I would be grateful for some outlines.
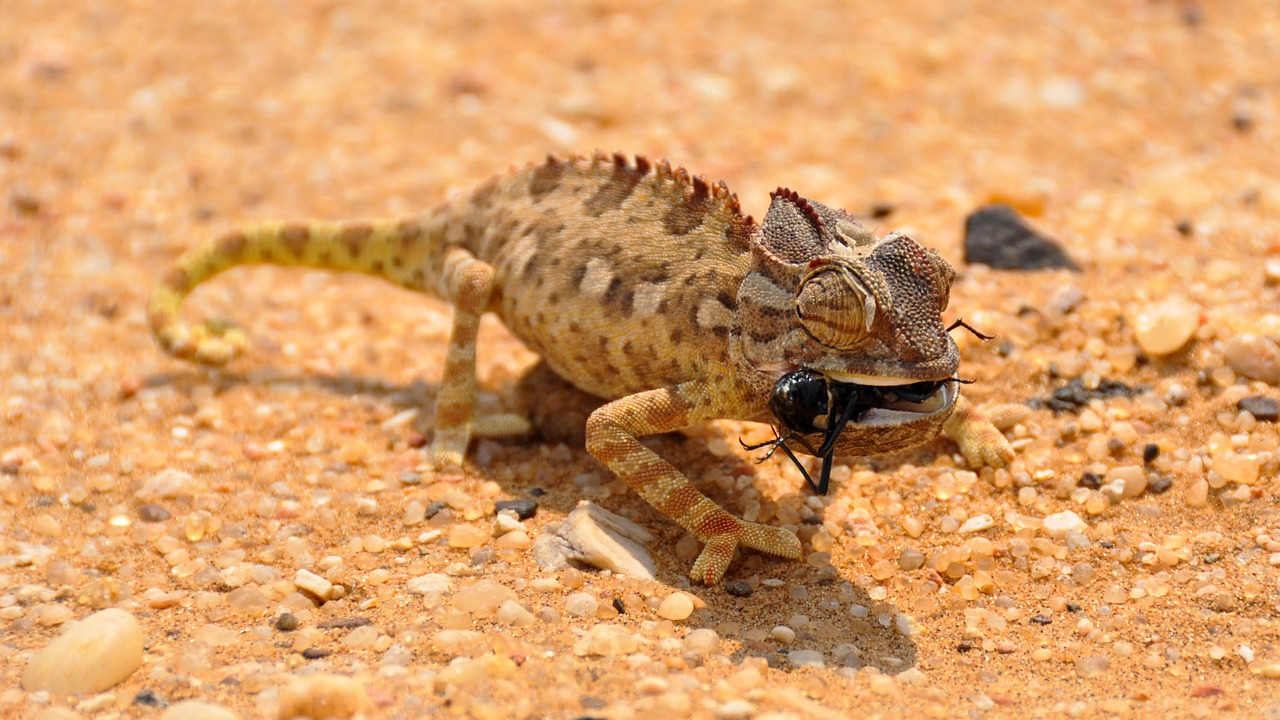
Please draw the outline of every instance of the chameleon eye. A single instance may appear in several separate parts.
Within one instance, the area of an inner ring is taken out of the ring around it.
[[[846,269],[837,267],[820,270],[804,281],[797,298],[797,309],[800,321],[808,332],[820,343],[834,349],[847,349],[857,346],[868,337],[875,320],[876,304],[874,296]]]

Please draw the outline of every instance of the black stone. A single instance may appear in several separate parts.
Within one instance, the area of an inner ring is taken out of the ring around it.
[[[626,614],[626,607],[620,598],[615,597],[612,601],[612,605],[616,611],[620,614]]]
[[[1065,269],[1080,271],[1079,267],[1056,242],[1031,228],[1012,207],[997,204],[979,208],[966,218],[964,253],[966,263],[987,265],[997,269],[1012,270]]]
[[[159,707],[163,704],[161,699],[151,690],[147,689],[143,689],[136,694],[133,700],[133,704],[151,707]]]
[[[534,487],[530,489],[529,494],[533,497],[540,497],[546,494],[547,492],[546,490],[540,487]]]
[[[327,657],[332,654],[331,651],[318,648],[308,648],[301,653],[304,658],[309,659],[318,659]]]
[[[1096,473],[1090,472],[1084,472],[1079,481],[1079,486],[1085,487],[1091,489],[1097,489],[1101,487],[1102,483],[1102,476]]]
[[[1243,398],[1237,402],[1237,409],[1247,411],[1260,421],[1269,422],[1276,422],[1280,417],[1280,402],[1270,397],[1256,395]]]
[[[1068,611],[1073,613],[1081,611],[1083,607],[1078,604],[1070,602],[1066,602],[1066,607]]]
[[[1154,443],[1149,443],[1144,447],[1143,454],[1143,461],[1146,465],[1151,463],[1160,455],[1160,447]]]
[[[1162,494],[1170,489],[1174,480],[1169,476],[1161,474],[1156,474],[1148,478],[1147,491],[1156,495]]]
[[[1030,618],[1030,622],[1039,625],[1048,625],[1052,623],[1052,618],[1043,614],[1038,614]]]
[[[961,653],[966,653],[974,649],[978,646],[976,644],[968,640],[964,640],[957,645],[956,650]]]
[[[428,519],[432,518],[448,506],[442,501],[433,501],[425,508],[425,517]]]
[[[172,517],[170,512],[162,506],[156,504],[148,503],[139,506],[136,510],[139,519],[147,523],[162,522],[168,520]]]
[[[1081,378],[1075,378],[1063,386],[1056,388],[1048,398],[1034,398],[1027,403],[1034,408],[1048,408],[1056,414],[1064,412],[1077,412],[1095,399],[1105,399],[1113,397],[1132,397],[1138,390],[1119,381],[1108,379],[1102,379],[1096,389],[1087,389]]]
[[[537,500],[530,498],[525,499],[505,500],[495,502],[495,510],[499,512],[505,510],[513,510],[517,515],[520,520],[526,520],[534,517],[539,506]]]
[[[278,630],[284,632],[291,632],[299,627],[299,620],[294,614],[287,612],[283,612],[275,619],[274,627]]]
[[[739,580],[732,580],[724,582],[723,586],[725,592],[732,596],[745,598],[750,597],[753,593],[753,588],[747,582]]]

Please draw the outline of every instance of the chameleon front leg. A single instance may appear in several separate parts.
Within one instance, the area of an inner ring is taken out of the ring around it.
[[[441,292],[454,306],[453,323],[447,349],[442,381],[436,402],[433,441],[428,455],[433,465],[438,469],[461,464],[472,436],[491,437],[507,437],[527,433],[531,427],[525,419],[516,415],[504,414],[475,418],[476,371],[476,343],[480,319],[487,307],[494,288],[494,268],[477,259],[464,249],[456,247],[450,249],[445,256]]]
[[[800,556],[802,546],[794,533],[778,527],[746,522],[734,517],[697,490],[687,477],[638,441],[641,436],[669,432],[720,416],[713,391],[706,383],[695,381],[666,388],[637,393],[606,404],[592,413],[587,422],[586,443],[588,451],[629,484],[641,497],[682,526],[705,546],[692,567],[691,579],[710,585],[719,581],[731,562],[735,548],[740,545],[772,554],[794,559]]]
[[[1013,460],[1014,452],[1009,442],[984,413],[976,408],[971,402],[962,396],[957,400],[955,410],[943,425],[943,433],[959,446],[962,454],[972,467],[979,468],[985,465],[995,468],[1005,467]]]

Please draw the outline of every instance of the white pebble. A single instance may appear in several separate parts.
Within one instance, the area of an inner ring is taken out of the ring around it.
[[[1171,298],[1162,302],[1141,307],[1134,312],[1131,318],[1136,340],[1144,353],[1154,356],[1168,355],[1178,351],[1190,340],[1198,326],[1200,313],[1199,307],[1182,298]]]
[[[160,720],[239,720],[239,715],[226,707],[197,700],[185,700],[171,706],[160,716]]]
[[[1043,521],[1043,527],[1045,534],[1054,539],[1064,538],[1070,532],[1085,533],[1088,529],[1088,525],[1079,515],[1072,511],[1066,511],[1046,516]]]
[[[445,592],[450,589],[452,582],[448,576],[440,573],[432,573],[409,579],[406,585],[407,591],[413,595],[425,595]]]
[[[573,593],[566,598],[565,605],[565,609],[568,614],[581,617],[594,617],[599,604],[595,597],[587,593]]]
[[[535,619],[534,615],[520,604],[514,600],[507,600],[501,604],[494,617],[497,622],[508,625],[519,627],[525,626],[533,623]]]
[[[672,621],[679,621],[687,619],[694,612],[694,603],[687,593],[675,592],[665,598],[660,605],[657,611],[659,616]]]
[[[977,532],[989,529],[995,525],[994,520],[990,515],[982,514],[970,518],[961,525],[958,530],[959,533],[970,533]]]
[[[53,693],[97,693],[112,687],[125,679],[143,663],[143,639],[141,627],[134,616],[125,611],[112,608],[95,613],[78,622],[68,624],[64,632],[31,658],[23,674],[22,686],[29,691],[43,690]]]
[[[775,641],[785,644],[789,644],[795,640],[796,634],[794,630],[784,625],[778,625],[771,630],[770,635]]]
[[[370,712],[372,708],[365,690],[365,683],[355,678],[343,676],[319,674],[296,680],[280,691],[278,718],[323,718],[330,720],[355,717],[359,714]]]
[[[295,575],[293,582],[296,588],[310,593],[323,600],[329,600],[333,591],[333,584],[328,580],[305,569],[299,569]]]

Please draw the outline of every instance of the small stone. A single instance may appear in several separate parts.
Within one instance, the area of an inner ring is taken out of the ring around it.
[[[141,627],[134,616],[122,610],[111,608],[90,615],[79,622],[69,623],[63,633],[31,658],[23,672],[22,687],[30,692],[41,690],[58,694],[76,693],[81,694],[97,693],[109,689],[125,679],[143,663],[143,639]]]
[[[293,583],[298,590],[308,593],[323,601],[332,598],[334,586],[330,581],[305,569],[301,569],[296,572]]]
[[[1249,412],[1256,420],[1267,422],[1276,422],[1280,417],[1280,402],[1270,397],[1256,395],[1245,397],[1238,401],[1237,409]]]
[[[355,717],[359,714],[372,712],[372,707],[365,690],[365,683],[355,678],[336,675],[319,674],[296,679],[279,692],[278,717],[294,720],[298,718],[310,718],[332,720]]]
[[[547,570],[559,570],[568,568],[574,563],[582,563],[638,579],[656,580],[656,567],[642,544],[652,540],[652,535],[635,523],[588,502],[583,502],[563,520],[534,542],[534,558],[540,567]]]
[[[161,506],[153,503],[147,503],[139,506],[136,510],[136,514],[141,521],[150,523],[161,522],[171,519],[172,515],[168,510]]]
[[[635,635],[627,628],[609,623],[599,623],[591,628],[583,639],[575,647],[576,654],[610,656],[630,653],[635,651],[639,646],[639,637]]]
[[[809,650],[793,650],[787,653],[787,662],[793,668],[809,667],[817,669],[822,669],[826,667],[825,659],[823,653],[819,651]]]
[[[1109,469],[1103,479],[1104,486],[1113,483],[1117,483],[1121,498],[1132,498],[1137,497],[1145,491],[1147,486],[1147,472],[1142,466],[1130,465]]]
[[[239,587],[227,594],[227,604],[230,609],[237,612],[253,613],[264,611],[270,605],[270,601],[265,594],[253,587]]]
[[[240,716],[230,709],[223,706],[196,700],[185,700],[171,706],[160,716],[160,720],[239,720]]]
[[[452,580],[449,576],[439,573],[432,573],[412,578],[406,584],[406,590],[412,595],[422,596],[447,592],[452,587]]]
[[[753,594],[753,590],[750,584],[741,580],[724,581],[723,588],[727,594],[737,597],[745,598],[749,597]]]
[[[494,616],[494,620],[500,623],[517,627],[522,627],[532,624],[536,618],[529,610],[514,600],[507,600],[500,605]]]
[[[1151,356],[1162,356],[1172,354],[1183,348],[1194,334],[1199,325],[1200,307],[1182,298],[1171,298],[1159,303],[1142,306],[1132,313],[1130,319],[1138,345],[1143,352]]]
[[[909,572],[913,571],[921,567],[924,563],[926,558],[922,552],[914,548],[906,548],[899,554],[898,564],[900,569]]]
[[[991,528],[995,524],[994,519],[989,515],[985,514],[981,514],[967,519],[958,529],[957,532],[962,533],[971,533],[983,531]]]
[[[660,617],[674,621],[681,621],[687,619],[692,613],[694,609],[694,603],[687,593],[677,592],[666,597],[659,606],[657,613]]]
[[[451,527],[448,536],[448,543],[452,548],[468,549],[480,546],[491,537],[491,533],[478,527],[466,524],[461,524]]]
[[[370,617],[333,617],[320,622],[317,626],[320,629],[349,629],[370,626],[374,623]]]
[[[572,593],[566,598],[565,605],[566,612],[570,615],[580,617],[594,617],[599,605],[598,600],[591,593]]]
[[[1079,515],[1072,511],[1065,511],[1050,515],[1043,518],[1043,527],[1045,534],[1054,539],[1061,539],[1066,537],[1069,532],[1085,533],[1088,529],[1088,525]]]
[[[1088,679],[1100,677],[1108,672],[1110,668],[1110,659],[1105,656],[1098,655],[1082,657],[1076,661],[1075,666],[1077,674],[1082,678]]]
[[[965,228],[964,253],[965,262],[969,264],[984,264],[996,269],[1017,270],[1050,269],[1057,268],[1079,271],[1079,267],[1056,242],[1032,229],[1011,206],[1003,205],[990,205],[978,209],[967,218]]]
[[[690,632],[684,640],[686,650],[702,656],[709,655],[719,649],[721,639],[716,631],[708,628],[700,628]]]
[[[1225,343],[1224,356],[1227,366],[1239,375],[1273,384],[1280,382],[1280,345],[1268,338],[1247,333],[1234,336]]]
[[[481,618],[488,617],[494,613],[503,603],[516,600],[517,596],[515,591],[495,581],[488,579],[482,579],[474,584],[455,593],[453,597],[454,606],[458,609]]]
[[[496,501],[494,504],[496,512],[501,512],[505,510],[511,510],[515,512],[520,520],[527,520],[534,517],[539,506],[538,502],[534,499],[528,498],[520,499]]]
[[[783,644],[789,644],[795,640],[796,634],[794,630],[784,625],[774,626],[769,635],[776,641]]]
[[[275,619],[274,626],[278,631],[287,632],[291,632],[295,630],[299,627],[299,621],[297,616],[289,612],[283,612]]]
[[[1081,476],[1078,484],[1082,487],[1096,490],[1102,487],[1102,477],[1096,473],[1092,472],[1084,472]]]

